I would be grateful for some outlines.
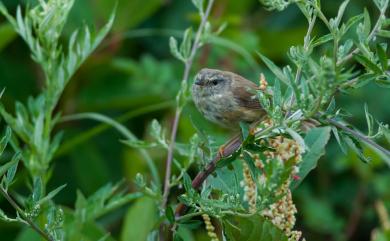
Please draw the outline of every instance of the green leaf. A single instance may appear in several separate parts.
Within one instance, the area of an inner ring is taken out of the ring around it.
[[[387,75],[377,76],[379,77],[375,78],[375,83],[379,86],[385,88],[390,88],[390,78],[389,74],[385,74]]]
[[[377,35],[385,38],[390,38],[390,31],[388,30],[379,30],[377,33]]]
[[[148,197],[143,197],[138,200],[129,208],[125,217],[121,235],[121,240],[141,241],[145,241],[152,230],[155,226],[158,220],[158,215],[157,217],[158,210],[156,205],[155,200]]]
[[[37,203],[42,197],[43,191],[43,182],[41,178],[37,177],[35,177],[34,180],[33,188],[32,199],[35,202],[33,203]]]
[[[312,47],[314,48],[315,47],[323,44],[332,40],[333,38],[333,34],[327,34],[325,35],[324,35],[317,39],[312,43]]]
[[[4,151],[7,146],[7,145],[10,140],[12,132],[11,128],[7,126],[5,132],[4,136],[1,138],[0,143],[0,155],[2,155]]]
[[[304,154],[302,160],[301,164],[299,166],[299,171],[298,175],[300,180],[294,180],[291,185],[292,190],[293,189],[299,186],[299,185],[308,174],[312,170],[316,167],[319,159],[325,152],[325,147],[329,140],[331,128],[329,127],[321,127],[315,128],[310,130],[307,134],[304,140],[309,149],[309,151]]]
[[[369,70],[370,70],[377,74],[381,74],[382,72],[382,70],[373,62],[369,59],[363,55],[359,54],[355,54],[357,55],[354,55],[355,59],[361,64]]]
[[[175,216],[173,210],[171,206],[168,206],[165,211],[165,215],[170,223],[173,224],[175,221]]]
[[[190,177],[187,173],[184,173],[183,176],[183,184],[185,189],[187,193],[191,193],[193,190],[192,185],[192,181]]]
[[[203,12],[203,4],[204,0],[192,0],[193,5],[201,12]]]
[[[240,122],[239,125],[240,125],[242,137],[244,141],[247,139],[250,133],[249,134],[250,130],[250,125],[248,123],[244,122]]]
[[[357,15],[349,19],[345,25],[344,30],[343,28],[344,33],[348,31],[350,28],[364,17],[364,14],[360,14],[358,15]]]
[[[365,36],[369,36],[371,29],[371,22],[370,18],[369,13],[365,7],[364,11],[364,15],[362,16],[364,16],[363,27],[364,25],[363,29]]]
[[[224,217],[222,221],[224,233],[227,241],[269,241],[273,240],[282,241],[287,241],[288,239],[282,231],[265,218],[258,214],[254,214],[253,216],[245,217],[241,217],[237,215],[231,215]]]
[[[343,140],[340,137],[339,132],[337,128],[336,127],[332,127],[332,132],[335,137],[342,152],[346,155],[347,153],[346,148],[345,148]]]
[[[176,58],[184,62],[185,60],[184,58],[179,51],[178,47],[178,43],[176,39],[174,37],[170,37],[169,40],[169,45],[171,54]]]
[[[45,202],[50,200],[55,196],[63,189],[67,186],[66,185],[65,183],[64,185],[62,185],[58,187],[49,193],[43,198],[38,201],[39,205],[40,204],[46,203]]]
[[[277,66],[269,59],[263,55],[259,53],[257,53],[265,64],[266,64],[269,69],[274,73],[276,77],[288,85],[289,83],[288,79],[284,74],[282,70]]]
[[[339,25],[342,18],[344,14],[346,8],[350,0],[346,0],[340,5],[336,19],[336,26],[338,26]]]
[[[280,107],[282,104],[282,96],[280,83],[278,79],[275,79],[274,85],[273,88],[273,108],[277,107],[278,106]]]
[[[343,138],[345,142],[359,158],[362,161],[366,163],[368,163],[370,162],[370,158],[366,157],[363,152],[363,149],[361,145],[358,140],[357,141],[354,137],[346,136],[348,135],[343,135]]]
[[[8,169],[6,174],[4,178],[3,178],[5,189],[7,190],[8,188],[12,183],[15,176],[20,158],[20,153],[16,153],[12,158],[12,160],[8,163],[12,163]],[[0,173],[1,175],[1,170]]]
[[[136,148],[152,148],[160,146],[162,146],[155,142],[144,141],[142,140],[121,140],[122,143],[131,147]]]
[[[0,166],[0,177],[2,176],[12,168],[14,168],[14,166],[18,163],[20,158],[20,154],[15,154],[10,162],[5,163],[4,165]]]
[[[180,46],[180,50],[181,56],[182,56],[186,59],[188,59],[190,57],[192,44],[192,28],[187,28],[184,33],[182,42]]]
[[[376,47],[377,52],[382,68],[383,71],[386,71],[388,67],[388,61],[386,51],[382,45],[381,44],[377,44]]]

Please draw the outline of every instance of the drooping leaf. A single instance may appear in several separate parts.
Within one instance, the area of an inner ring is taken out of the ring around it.
[[[316,167],[319,159],[325,152],[325,147],[329,140],[331,128],[329,127],[318,127],[320,128],[315,128],[309,131],[304,139],[305,142],[309,149],[303,156],[301,164],[299,166],[299,174],[298,172],[299,179],[292,181],[291,188],[296,188],[303,180],[308,174],[312,170]]]

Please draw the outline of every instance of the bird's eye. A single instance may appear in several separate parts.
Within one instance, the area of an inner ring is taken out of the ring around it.
[[[224,80],[222,79],[213,79],[211,83],[212,83],[212,85],[216,86],[217,85]]]

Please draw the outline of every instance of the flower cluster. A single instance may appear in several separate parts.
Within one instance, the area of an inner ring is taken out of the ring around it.
[[[292,159],[293,163],[293,167],[290,174],[290,178],[276,191],[276,196],[283,196],[279,200],[272,204],[267,209],[262,212],[262,215],[269,218],[273,224],[280,228],[289,238],[289,240],[300,240],[301,236],[301,231],[292,231],[296,221],[295,216],[297,210],[293,202],[291,192],[289,188],[292,179],[297,178],[298,169],[297,165],[301,162],[303,150],[295,140],[287,138],[283,136],[278,136],[269,140],[269,145],[272,149],[263,152],[266,157],[266,162],[273,160],[277,160],[284,163]],[[264,165],[260,159],[256,159],[256,167],[262,168]]]
[[[202,214],[202,217],[204,221],[208,235],[211,239],[211,241],[219,241],[217,236],[215,232],[215,229],[212,223],[211,222],[210,216],[206,214]]]

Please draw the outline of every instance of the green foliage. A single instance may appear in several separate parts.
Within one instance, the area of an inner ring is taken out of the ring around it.
[[[154,235],[150,233],[156,225],[158,219],[156,214],[157,208],[156,204],[154,200],[148,197],[144,197],[137,200],[131,208],[127,211],[124,222],[124,226],[123,230],[121,234],[121,240],[133,240],[135,241],[148,240],[148,236]]]
[[[160,229],[175,240],[210,240],[198,216],[208,214],[219,228],[214,229],[225,240],[287,240],[291,238],[269,211],[289,196],[289,186],[298,209],[298,222],[308,240],[353,240],[360,236],[369,240],[367,230],[377,223],[371,204],[374,199],[388,200],[388,170],[382,167],[390,162],[390,131],[388,125],[388,96],[384,89],[390,86],[388,48],[390,20],[386,17],[389,0],[359,1],[339,1],[336,5],[317,0],[260,0],[267,10],[281,11],[276,13],[265,13],[260,5],[244,1],[222,1],[202,0],[165,2],[160,0],[136,1],[119,0],[114,24],[113,3],[54,0],[38,0],[21,7],[8,2],[0,3],[0,11],[7,21],[0,25],[0,48],[5,58],[0,56],[0,76],[7,88],[0,107],[5,129],[0,141],[0,190],[3,197],[0,210],[1,232],[6,240],[158,240]],[[214,163],[218,152],[228,136],[204,120],[190,103],[192,78],[198,69],[208,67],[234,71],[252,80],[260,74],[259,59],[265,64],[263,71],[268,83],[264,91],[258,90],[257,96],[269,120],[256,126],[241,123],[241,142],[232,149],[227,144],[225,151],[230,153]],[[294,155],[282,159],[277,153],[292,154],[274,143],[284,139],[290,140],[296,147]],[[387,230],[383,227],[373,230],[373,240],[386,240]],[[83,22],[107,22],[97,32]],[[186,212],[179,216],[175,209],[181,202],[187,205]],[[33,66],[23,57],[30,50]],[[112,186],[113,181],[124,177],[134,182],[122,181]],[[358,230],[347,219],[359,222]],[[100,44],[100,53],[90,57]],[[253,191],[255,205],[250,199],[249,191]],[[201,173],[206,180],[197,185]],[[174,105],[176,110],[174,119],[170,108]],[[80,18],[84,27],[74,30],[74,26],[80,26]],[[18,34],[25,43],[15,40]],[[110,30],[114,33],[103,41]],[[125,109],[132,109],[116,118]],[[21,228],[8,223],[19,223]],[[117,132],[102,132],[111,129]]]
[[[318,161],[321,157],[321,156],[325,154],[325,147],[329,140],[331,128],[329,127],[322,127],[320,128],[316,128],[309,131],[305,137],[305,143],[307,147],[308,152],[304,154],[302,162],[299,166],[298,179],[292,183],[292,188],[297,187],[300,183],[308,174],[312,170],[317,166]]]
[[[277,228],[269,221],[263,217],[259,215],[254,215],[246,217],[234,216],[232,215],[227,217],[223,221],[225,234],[227,240],[234,241],[239,241],[243,240],[252,241],[280,240],[281,241],[289,239],[284,235],[282,231]]]

